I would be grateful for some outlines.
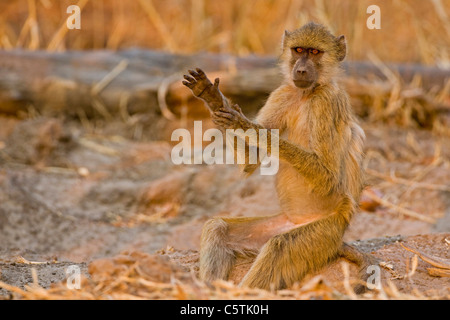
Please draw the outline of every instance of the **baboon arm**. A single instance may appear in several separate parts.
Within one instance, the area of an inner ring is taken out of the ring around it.
[[[188,70],[189,75],[184,75],[185,81],[182,82],[184,85],[191,89],[194,95],[198,98],[204,101],[207,105],[211,112],[214,112],[221,108],[230,108],[230,104],[228,100],[222,93],[218,88],[220,80],[217,78],[215,79],[214,84],[209,80],[203,70],[196,68],[196,70]]]
[[[340,149],[337,141],[333,141],[334,124],[331,122],[326,130],[329,134],[325,133],[315,137],[313,135],[312,140],[318,140],[313,142],[313,151],[308,151],[297,145],[287,140],[280,138],[279,133],[275,133],[263,126],[246,119],[238,105],[234,105],[228,109],[222,108],[213,113],[213,119],[215,123],[223,128],[230,129],[242,129],[245,135],[249,129],[253,129],[256,134],[262,129],[266,130],[267,134],[267,143],[263,143],[260,139],[254,139],[249,141],[249,145],[258,147],[260,152],[267,153],[276,156],[276,150],[272,150],[272,145],[278,145],[278,157],[283,160],[288,162],[316,187],[316,191],[326,194],[330,192],[337,186],[340,158],[338,153]],[[320,125],[326,127],[325,123]],[[333,149],[328,147],[333,145]]]
[[[257,133],[262,129],[265,129],[267,133],[267,143],[263,143],[258,139],[248,141],[250,145],[258,147],[260,151],[276,156],[276,150],[272,150],[272,146],[278,145],[278,157],[283,160],[289,163],[302,174],[305,178],[309,180],[314,187],[316,191],[322,194],[328,194],[336,188],[339,178],[339,168],[340,158],[338,141],[333,141],[331,138],[332,133],[328,136],[325,134],[312,138],[318,139],[313,145],[313,150],[309,151],[285,139],[280,138],[279,134],[275,133],[259,124],[253,122],[247,119],[242,113],[238,106],[234,105],[230,112],[223,110],[214,113],[215,122],[223,127],[233,129],[241,129],[245,131],[252,129]],[[326,130],[329,132],[333,132],[333,124]],[[256,145],[251,144],[256,140]],[[333,145],[333,149],[328,147]]]
[[[343,133],[345,129],[342,125],[343,121],[337,121],[339,111],[342,106],[342,99],[329,98],[334,93],[330,92],[329,95],[324,95],[327,99],[320,96],[310,100],[308,109],[312,112],[310,127],[310,145],[308,150],[287,140],[282,139],[278,136],[273,137],[279,141],[279,158],[289,163],[303,175],[306,179],[310,180],[316,191],[323,194],[327,194],[337,188],[340,177],[341,164],[343,159],[344,152]],[[285,119],[277,115],[279,109],[273,108],[269,105],[268,111],[258,116],[259,124],[254,124],[254,128],[272,128],[271,118],[274,123],[281,128],[281,134],[285,125]],[[267,149],[269,153],[272,153],[270,149],[272,145],[271,140],[273,133],[268,129],[268,141]],[[329,105],[327,112],[323,112],[323,105]],[[263,125],[269,122],[269,127]],[[337,101],[332,103],[329,101]]]
[[[270,129],[277,129],[280,135],[285,131],[286,125],[285,116],[286,112],[281,108],[276,101],[273,101],[273,95],[271,95],[265,105],[259,111],[254,122],[259,125],[263,128]],[[243,172],[248,176],[251,175],[261,164],[258,156],[258,164],[250,164],[246,160],[246,164],[243,168]]]
[[[326,160],[322,157],[320,152],[312,151],[308,151],[301,147],[287,140],[280,138],[279,135],[267,130],[267,144],[258,143],[257,147],[267,151],[267,153],[276,156],[276,150],[272,150],[272,146],[278,141],[278,157],[283,160],[289,163],[313,185],[316,191],[322,194],[329,194],[337,186],[338,178],[338,169],[326,164]],[[250,125],[254,130],[265,129],[265,128],[258,124],[253,123]],[[331,149],[329,152],[333,152]]]
[[[334,125],[335,111],[331,108],[330,112],[326,114],[315,115],[318,120],[314,125],[318,128],[313,128],[312,132],[318,132],[316,135],[311,137],[313,144],[313,151],[311,152],[305,150],[299,146],[280,138],[279,135],[272,134],[271,130],[267,130],[267,145],[263,145],[258,141],[256,146],[263,151],[273,155],[271,148],[272,142],[272,138],[279,142],[279,158],[288,162],[302,174],[306,179],[310,180],[316,191],[325,194],[329,194],[337,185],[340,160],[337,153],[340,149],[339,141],[336,137]],[[219,90],[219,79],[215,80],[214,84],[208,79],[203,71],[197,68],[196,71],[189,70],[190,75],[186,75],[183,84],[190,88],[195,96],[205,101],[209,108],[212,114],[213,120],[216,124],[224,129],[241,129],[245,131],[249,129],[253,129],[257,132],[261,129],[268,129],[263,126],[250,121],[242,112],[238,105],[231,105],[230,103]],[[329,104],[329,101],[323,101],[319,99],[315,99],[312,103],[311,110],[322,110],[322,108],[315,108],[315,104]],[[250,168],[250,170],[257,168]]]

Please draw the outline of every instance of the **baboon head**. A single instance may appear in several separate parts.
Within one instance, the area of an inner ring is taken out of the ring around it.
[[[286,31],[283,38],[283,52],[281,58],[286,76],[295,86],[301,89],[307,89],[313,87],[317,84],[324,84],[329,82],[338,69],[339,63],[344,60],[346,53],[346,43],[344,35],[336,37],[330,33],[328,29],[322,25],[311,22],[292,32]]]

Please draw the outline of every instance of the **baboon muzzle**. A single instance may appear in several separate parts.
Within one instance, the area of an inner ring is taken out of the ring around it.
[[[315,69],[314,64],[309,60],[304,61],[304,60],[299,59],[294,66],[292,73],[293,81],[296,87],[304,89],[308,88],[316,82],[317,78],[317,73]]]

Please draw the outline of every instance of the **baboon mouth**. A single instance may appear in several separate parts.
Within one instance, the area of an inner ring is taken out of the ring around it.
[[[296,87],[301,88],[306,88],[310,87],[313,83],[313,81],[303,80],[294,80],[294,83]]]

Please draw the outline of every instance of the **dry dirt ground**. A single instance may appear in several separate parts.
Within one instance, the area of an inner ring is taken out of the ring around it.
[[[127,138],[121,125],[109,124],[93,130],[77,122],[41,117],[23,119],[0,117],[0,280],[3,286],[0,298],[52,298],[47,291],[34,291],[28,285],[33,282],[44,288],[55,287],[53,293],[63,297],[88,298],[202,298],[221,297],[310,298],[302,288],[313,288],[325,298],[353,297],[346,283],[354,280],[354,266],[347,277],[345,264],[338,261],[315,277],[305,280],[306,286],[297,286],[283,293],[263,293],[256,291],[225,296],[222,292],[235,292],[232,283],[217,283],[222,291],[205,287],[196,280],[199,240],[202,225],[208,218],[219,215],[230,216],[248,216],[274,214],[279,210],[272,177],[255,174],[245,180],[233,165],[174,165],[170,157],[172,145],[169,138],[171,130],[180,124],[168,124],[153,141],[140,142]],[[435,135],[429,131],[407,129],[362,123],[367,136],[366,150],[369,187],[365,192],[361,210],[354,218],[344,238],[386,262],[387,267],[382,268],[382,282],[389,297],[450,298],[450,277],[430,276],[428,269],[431,265],[402,247],[400,242],[431,256],[450,259],[450,138]],[[76,264],[85,276],[80,290],[65,290],[66,268]],[[232,280],[238,281],[249,267],[248,262],[243,262],[234,270]],[[147,279],[147,289],[139,287],[132,279],[138,275]],[[374,201],[373,195],[384,199],[382,204]],[[122,282],[103,284],[112,279],[122,279]],[[174,285],[174,278],[189,287]]]

